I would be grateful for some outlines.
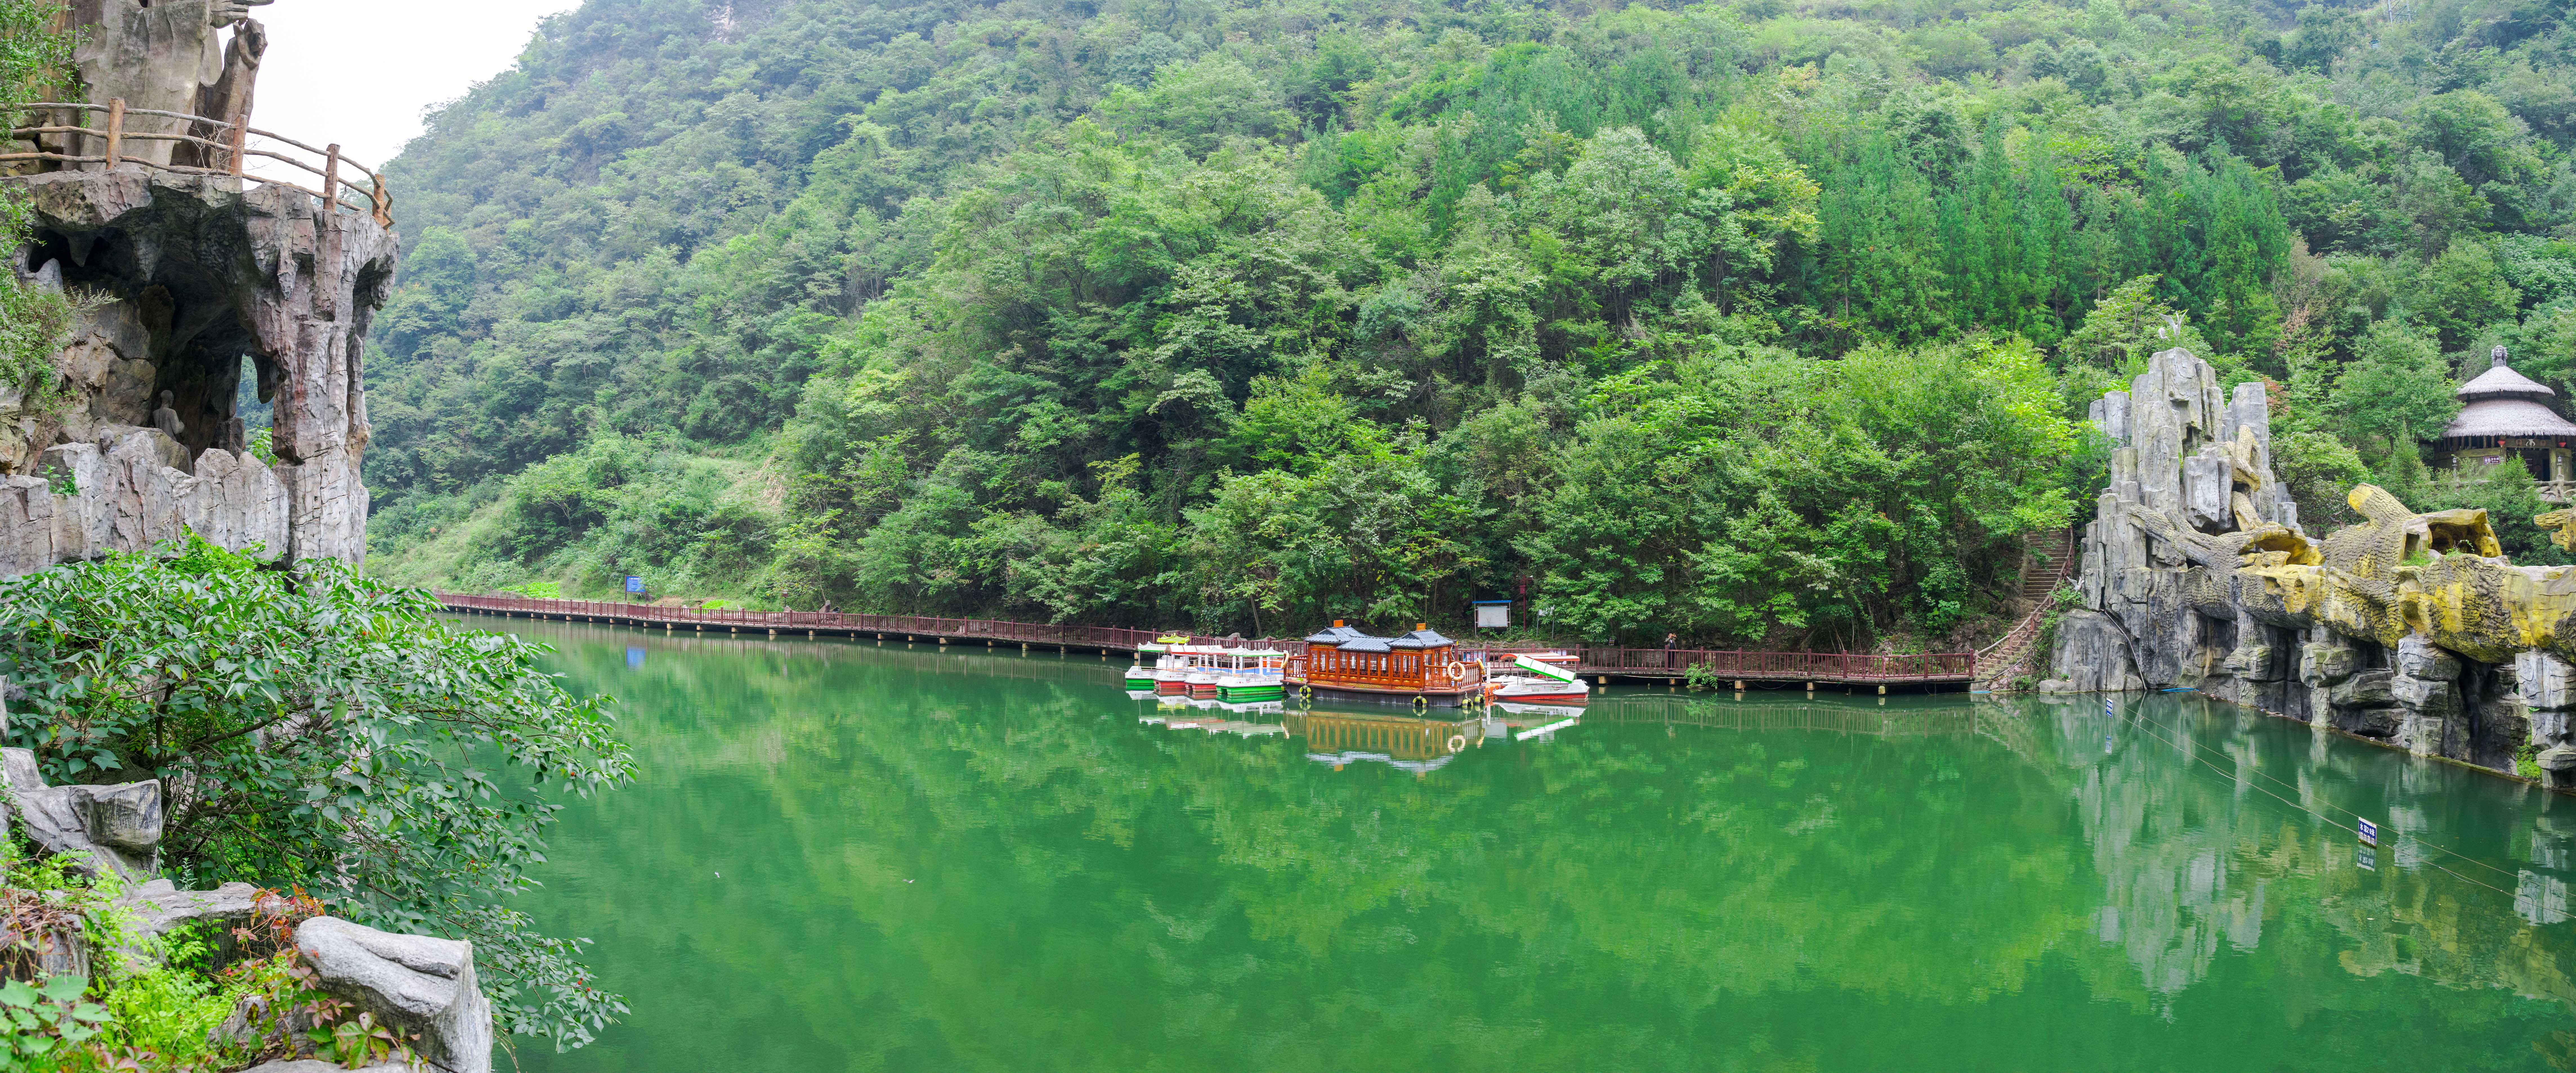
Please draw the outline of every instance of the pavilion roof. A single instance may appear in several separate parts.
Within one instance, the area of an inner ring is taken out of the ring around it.
[[[2482,399],[2463,408],[2442,432],[2442,438],[2483,437],[2562,437],[2576,439],[2576,426],[2542,403],[2526,398],[2503,397]],[[2489,373],[2510,372],[2499,367]]]
[[[2466,403],[2480,400],[2516,398],[2547,399],[2556,397],[2553,389],[2530,379],[2502,364],[2495,364],[2456,390],[2455,395]]]

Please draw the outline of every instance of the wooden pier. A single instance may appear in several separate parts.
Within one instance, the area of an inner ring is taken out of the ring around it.
[[[438,593],[439,603],[454,612],[633,626],[679,633],[792,637],[833,637],[1131,653],[1165,633],[1156,630],[974,619],[809,611],[723,610],[620,602]],[[1975,653],[1882,654],[1627,648],[1579,644],[1552,646],[1525,644],[1482,646],[1461,642],[1460,652],[1562,650],[1579,656],[1579,673],[1600,682],[1660,683],[1681,681],[1694,669],[1728,682],[1924,688],[1962,687],[1976,679]],[[1303,643],[1296,639],[1246,639],[1244,645],[1282,648]],[[1190,644],[1216,644],[1225,639],[1193,635]]]

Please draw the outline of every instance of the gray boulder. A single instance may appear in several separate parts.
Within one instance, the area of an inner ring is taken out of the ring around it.
[[[2406,675],[2420,680],[2450,681],[2458,678],[2462,665],[2457,657],[2418,635],[2409,635],[2401,640],[2397,650],[2399,670]]]
[[[2387,705],[2395,702],[2392,687],[2393,672],[2383,669],[2360,671],[2332,687],[2329,693],[2330,704],[2338,708],[2361,708]]]
[[[29,837],[47,851],[74,859],[74,868],[92,875],[112,870],[130,880],[151,879],[164,821],[160,784],[157,780],[104,786],[48,787],[30,749],[0,749],[0,772]]]
[[[392,934],[328,916],[308,920],[297,928],[296,945],[314,967],[323,990],[356,1003],[399,1032],[417,1034],[420,1055],[451,1073],[490,1073],[493,1038],[489,1006],[476,981],[472,944],[423,936]]]
[[[2302,646],[2300,677],[2302,683],[2313,688],[2323,688],[2337,685],[2350,677],[2360,668],[2360,654],[2348,644],[2338,643],[2311,642]]]
[[[2561,745],[2538,753],[2537,764],[2542,772],[2543,784],[2552,789],[2565,789],[2576,788],[2576,747]]]
[[[2132,657],[2130,636],[2118,619],[2101,611],[2077,610],[2063,614],[2056,627],[2051,664],[2062,677],[2046,680],[2037,687],[2045,693],[2124,692],[2142,690],[2147,686]]]
[[[139,931],[148,936],[163,935],[185,923],[206,919],[230,926],[248,922],[257,914],[258,890],[249,883],[229,883],[210,891],[182,891],[166,878],[154,880],[134,888],[118,899],[117,904],[132,913]]]
[[[2406,713],[2403,709],[2391,706],[2344,710],[2336,725],[2354,734],[2385,740],[2394,738],[2404,726]]]
[[[2390,679],[2391,695],[2396,702],[2417,716],[2436,719],[2447,718],[2462,711],[2460,695],[2456,687],[2448,681],[2400,675]]]

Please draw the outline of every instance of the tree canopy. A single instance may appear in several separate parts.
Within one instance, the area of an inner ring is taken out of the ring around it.
[[[2161,346],[2189,345],[2230,379],[2304,383],[2317,434],[2390,482],[2403,476],[2465,356],[2508,342],[2529,374],[2569,387],[2576,336],[2576,116],[2561,12],[2449,0],[2439,13],[2177,1],[1955,5],[1940,12],[1736,5],[1057,4],[1040,0],[906,7],[833,0],[594,0],[545,24],[516,67],[445,108],[389,171],[404,200],[406,271],[372,341],[374,571],[467,588],[544,581],[597,593],[636,573],[656,588],[774,604],[1280,631],[1328,618],[1459,621],[1469,600],[1529,591],[1557,627],[1604,639],[1678,631],[1709,644],[1960,644],[2001,608],[2024,532],[2080,521],[2092,494],[2082,406]]]

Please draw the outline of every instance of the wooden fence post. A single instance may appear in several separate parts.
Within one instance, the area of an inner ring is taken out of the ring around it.
[[[126,105],[124,98],[112,98],[109,104],[108,122],[104,148],[105,167],[111,169],[121,162],[121,145]]]
[[[231,141],[230,161],[227,169],[230,175],[237,177],[243,176],[246,156],[247,116],[240,116],[235,119]]]
[[[332,143],[326,148],[326,164],[321,193],[325,211],[335,211],[337,194],[340,153],[340,144]]]

